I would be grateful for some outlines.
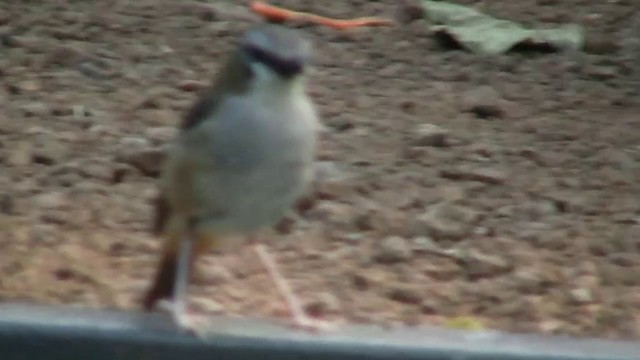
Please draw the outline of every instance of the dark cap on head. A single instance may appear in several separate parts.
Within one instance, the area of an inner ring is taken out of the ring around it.
[[[311,56],[311,45],[310,41],[300,35],[297,31],[277,25],[270,24],[254,28],[248,31],[245,35],[240,46],[240,50],[245,61],[262,63],[284,78],[291,78],[303,71]]]

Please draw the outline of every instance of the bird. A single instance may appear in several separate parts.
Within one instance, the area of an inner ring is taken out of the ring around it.
[[[209,86],[204,89],[182,118],[176,137],[170,145],[158,183],[158,192],[154,206],[153,233],[164,238],[160,257],[155,274],[142,300],[144,311],[151,311],[162,305],[169,311],[175,323],[183,330],[196,333],[202,329],[188,314],[186,301],[190,275],[197,259],[212,248],[220,247],[228,239],[240,235],[254,242],[260,232],[277,224],[309,189],[314,175],[314,164],[319,131],[322,127],[316,106],[306,91],[307,75],[312,56],[312,42],[297,30],[274,24],[261,24],[246,31]],[[285,299],[293,317],[293,325],[312,330],[323,328],[323,324],[308,316],[265,245],[258,244],[255,249],[277,287]]]

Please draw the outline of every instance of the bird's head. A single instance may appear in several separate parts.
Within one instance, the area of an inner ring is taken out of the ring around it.
[[[284,85],[297,83],[303,77],[311,56],[311,42],[294,30],[275,25],[267,25],[249,30],[243,38],[239,48],[240,59],[251,72],[253,82],[257,85],[264,84],[277,84]]]

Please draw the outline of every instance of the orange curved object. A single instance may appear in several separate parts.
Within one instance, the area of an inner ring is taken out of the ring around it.
[[[294,19],[303,19],[316,24],[339,30],[344,30],[352,28],[370,26],[388,26],[393,25],[393,21],[387,19],[375,17],[363,17],[351,19],[335,19],[309,13],[292,11],[287,9],[271,5],[261,1],[253,1],[250,6],[251,10],[269,20],[274,21],[284,21]]]

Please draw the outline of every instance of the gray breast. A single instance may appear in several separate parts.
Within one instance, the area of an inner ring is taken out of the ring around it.
[[[232,230],[246,230],[270,225],[278,220],[292,203],[303,191],[308,180],[310,166],[313,159],[313,129],[304,127],[300,119],[279,117],[268,109],[257,109],[230,102],[228,107],[224,108],[216,115],[217,119],[203,133],[209,139],[194,139],[190,146],[200,146],[204,150],[200,168],[205,169],[196,186],[200,195],[200,206],[203,211],[214,210],[212,204],[217,204],[215,212],[224,216],[210,219],[211,226],[226,228]],[[221,204],[225,211],[220,211]]]
[[[248,106],[242,102],[235,99],[230,99],[227,106],[223,107],[218,115],[218,120],[211,132],[211,140],[214,146],[211,150],[215,162],[222,166],[227,166],[239,170],[247,170],[265,163],[278,163],[303,160],[310,155],[307,148],[312,140],[312,133],[305,128],[295,112],[276,112],[271,109]]]

